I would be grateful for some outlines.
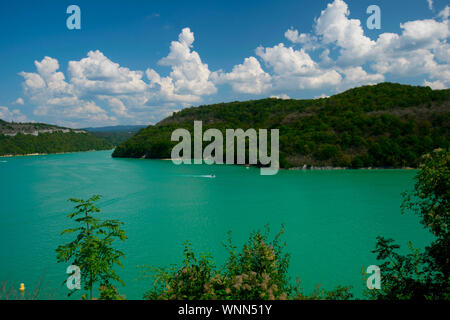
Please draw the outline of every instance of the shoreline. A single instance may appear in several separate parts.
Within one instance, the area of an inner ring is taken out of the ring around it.
[[[408,167],[363,167],[357,168],[347,167],[343,167],[321,166],[304,166],[302,167],[280,168],[282,170],[302,171],[305,170],[305,171],[310,170],[415,170],[418,168]]]
[[[346,170],[417,170],[417,168],[409,167],[398,167],[400,168],[392,167],[364,167],[358,168],[344,167],[322,166],[304,165],[300,167],[282,168],[277,169],[279,170],[294,171],[318,171],[323,170],[323,171]],[[66,152],[50,153],[40,153],[22,154],[10,155],[12,154],[4,155],[0,155],[0,158],[18,157],[35,156],[45,155],[64,154],[77,153],[86,152],[109,151],[115,149],[107,149],[103,150],[97,150],[75,151]],[[140,157],[142,158],[127,158],[130,159],[147,159],[151,160],[172,161],[172,159],[168,158],[160,158],[162,159]],[[249,167],[259,168],[259,167],[252,165],[232,164],[235,165]],[[181,158],[177,160],[182,160]]]
[[[37,156],[44,155],[64,154],[76,153],[87,152],[106,151],[112,150],[114,149],[96,150],[92,149],[94,150],[76,151],[61,152],[51,153],[39,153],[21,154],[14,154],[0,155],[0,158],[15,157]]]
[[[358,168],[346,167],[321,166],[307,165],[303,165],[303,166],[287,168],[279,168],[279,170],[303,171],[314,170],[415,170],[418,168],[408,167],[370,167],[362,167]],[[148,158],[144,158],[140,158],[141,159],[159,160],[166,161],[170,161],[173,159],[167,158],[156,159]],[[234,165],[259,168],[259,167],[252,165],[236,164],[232,164]],[[177,160],[183,160],[181,159],[174,159]]]

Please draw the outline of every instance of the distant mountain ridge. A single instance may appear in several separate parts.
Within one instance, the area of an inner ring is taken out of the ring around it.
[[[136,132],[143,128],[147,127],[147,125],[119,125],[115,126],[94,127],[83,128],[83,130],[85,130],[91,132]]]
[[[93,134],[93,135],[106,140],[112,144],[112,145],[116,146],[130,138],[137,132],[148,126],[142,125],[119,125],[117,126],[112,126],[88,128],[83,129],[86,130]]]
[[[112,149],[113,145],[104,139],[96,137],[85,130],[68,128],[42,123],[11,123],[0,119],[0,156],[11,155],[20,155],[46,153],[57,153],[96,150],[105,150]]]
[[[170,141],[171,132],[178,128],[185,128],[192,133],[194,120],[203,120],[203,129],[216,128],[224,132],[226,128],[253,128],[280,129],[280,163],[283,168],[311,166],[358,167],[416,167],[421,155],[436,148],[449,148],[448,134],[450,130],[450,90],[433,90],[427,87],[404,85],[393,83],[381,83],[376,85],[357,87],[327,98],[298,100],[292,99],[285,100],[272,98],[248,101],[224,103],[187,108],[175,113],[153,126],[149,126],[118,146],[113,153],[113,157],[162,158],[170,158],[171,149],[177,143]]]

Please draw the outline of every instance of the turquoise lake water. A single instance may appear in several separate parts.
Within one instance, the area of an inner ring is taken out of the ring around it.
[[[181,262],[183,240],[189,240],[196,252],[210,252],[222,264],[227,254],[222,244],[226,239],[228,230],[232,230],[234,244],[241,246],[251,231],[269,224],[274,234],[284,223],[286,231],[283,237],[287,244],[287,250],[291,255],[290,272],[293,282],[298,275],[306,293],[311,292],[318,283],[327,290],[337,285],[353,285],[355,295],[360,296],[364,286],[360,269],[377,263],[373,251],[377,235],[394,238],[404,247],[410,239],[416,247],[424,247],[432,238],[421,226],[416,216],[400,214],[401,192],[413,188],[415,170],[280,171],[276,176],[261,176],[259,169],[227,165],[175,165],[170,161],[111,158],[111,151],[0,158],[0,280],[19,286],[22,281],[30,289],[43,275],[47,287],[55,290],[54,297],[64,298],[68,290],[62,283],[67,277],[65,271],[68,265],[56,262],[55,248],[68,240],[58,234],[69,225],[66,216],[73,209],[67,198],[84,198],[100,193],[103,197],[98,203],[104,217],[121,219],[129,239],[119,246],[125,253],[124,268],[118,272],[127,285],[118,289],[130,299],[140,299],[150,285],[148,281],[136,280],[139,275],[138,264],[162,266]],[[213,174],[217,177],[206,177]]]

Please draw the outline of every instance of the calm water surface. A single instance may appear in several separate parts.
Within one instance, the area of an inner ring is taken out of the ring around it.
[[[431,240],[414,215],[400,215],[401,191],[413,188],[414,170],[283,171],[274,176],[260,176],[258,169],[223,165],[191,165],[177,166],[168,161],[110,158],[111,151],[92,152],[24,157],[0,158],[0,281],[6,280],[18,285],[21,281],[31,288],[44,274],[46,286],[56,289],[55,297],[64,298],[68,290],[60,284],[66,279],[66,265],[56,263],[55,247],[69,240],[58,233],[68,227],[67,213],[71,212],[72,205],[66,200],[71,197],[86,198],[94,194],[104,195],[99,205],[105,217],[119,219],[124,222],[128,240],[119,247],[125,252],[124,269],[118,272],[127,285],[119,289],[127,298],[140,299],[150,285],[148,281],[137,281],[139,274],[137,266],[142,264],[162,266],[181,262],[183,240],[189,240],[196,251],[211,253],[221,265],[227,254],[221,243],[227,239],[227,230],[232,230],[235,244],[242,245],[251,231],[263,228],[268,222],[274,234],[283,223],[286,228],[287,251],[291,254],[290,274],[294,280],[298,275],[306,293],[311,292],[317,283],[326,289],[339,285],[353,285],[355,294],[360,295],[363,287],[361,268],[377,262],[373,253],[377,234],[395,238],[404,247],[410,239],[416,247],[422,247]],[[206,177],[213,174],[217,177]]]

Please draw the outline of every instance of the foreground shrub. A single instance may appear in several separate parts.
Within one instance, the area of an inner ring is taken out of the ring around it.
[[[73,198],[68,200],[75,203],[75,211],[66,216],[77,223],[77,227],[64,230],[60,234],[73,234],[75,239],[70,242],[56,248],[58,262],[67,263],[78,266],[81,271],[81,279],[82,289],[89,291],[89,299],[94,299],[93,294],[94,284],[99,283],[104,289],[104,296],[110,297],[114,291],[112,283],[117,282],[124,284],[117,274],[114,268],[115,265],[122,267],[121,260],[124,256],[123,252],[117,249],[113,246],[115,240],[125,241],[127,237],[125,233],[121,228],[123,223],[114,219],[100,219],[95,216],[102,211],[94,205],[100,199],[100,195],[95,195],[86,200]],[[77,291],[69,291],[69,296]],[[82,299],[88,298],[83,294]]]
[[[415,178],[416,182],[414,191],[410,193],[404,193],[403,211],[409,210],[419,216],[424,227],[434,235],[434,241],[422,251],[416,249],[409,243],[410,253],[406,255],[399,254],[400,245],[395,244],[394,239],[386,239],[379,236],[374,252],[382,264],[380,264],[382,280],[381,290],[372,290],[367,293],[369,297],[377,299],[424,299],[450,299],[450,235],[449,231],[450,221],[450,154],[448,150],[436,150],[432,153],[424,156],[418,173]]]
[[[184,242],[184,259],[181,265],[166,268],[150,267],[144,266],[142,271],[144,276],[153,279],[153,287],[143,295],[147,299],[207,300],[211,299],[230,300],[321,299],[349,299],[353,297],[349,291],[350,287],[339,287],[334,291],[316,290],[311,297],[304,295],[299,288],[294,289],[287,275],[289,264],[289,254],[282,252],[286,244],[280,241],[280,237],[284,232],[283,228],[270,242],[269,237],[270,230],[267,226],[265,232],[257,231],[250,234],[249,238],[240,251],[232,244],[230,232],[226,248],[229,255],[225,264],[221,269],[217,269],[213,259],[210,255],[201,255],[197,258],[189,243]]]

